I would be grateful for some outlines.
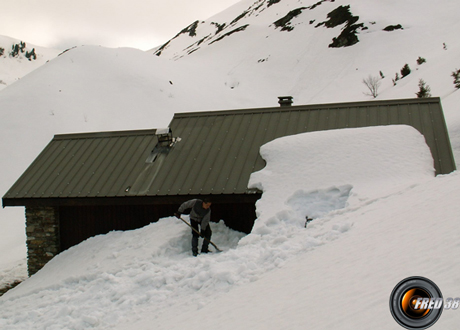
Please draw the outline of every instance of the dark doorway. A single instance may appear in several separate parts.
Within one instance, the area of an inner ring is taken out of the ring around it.
[[[61,252],[93,236],[104,234],[114,230],[131,230],[143,227],[164,217],[172,216],[177,210],[180,204],[168,204],[150,205],[97,205],[59,206],[60,233],[60,240]],[[212,203],[212,221],[217,222],[224,219],[225,224],[230,228],[247,234],[251,232],[256,217],[255,206],[256,196],[253,201],[232,201],[231,197],[226,200],[221,199]]]

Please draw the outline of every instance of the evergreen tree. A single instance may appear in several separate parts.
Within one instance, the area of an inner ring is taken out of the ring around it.
[[[10,53],[11,58],[12,57],[16,57],[19,56],[19,53],[25,53],[26,43],[21,41],[20,42],[19,44],[14,44],[12,45],[12,49]]]
[[[12,44],[12,51],[10,52],[10,56],[13,57],[17,57],[19,53],[19,46],[18,44],[14,44],[13,46]]]
[[[455,69],[457,70],[452,72],[452,76],[454,79],[454,84],[456,89],[460,89],[460,69]]]
[[[35,52],[35,48],[33,48],[30,52],[26,52],[25,57],[26,55],[26,57],[29,61],[34,60],[36,60],[37,57]]]
[[[420,98],[426,98],[431,97],[430,91],[431,91],[430,87],[422,80],[424,79],[420,79],[419,82],[418,87],[419,85],[419,92],[416,93],[417,97]]]
[[[417,60],[417,64],[420,65],[426,62],[426,59],[419,56]]]
[[[408,64],[404,64],[406,65],[400,70],[401,74],[402,78],[403,78],[411,73],[411,70]]]
[[[25,47],[26,47],[26,43],[21,41],[19,45],[19,50],[22,52],[20,53],[24,53]]]
[[[399,75],[397,72],[395,75],[395,78],[392,79],[393,85],[396,86],[397,82],[400,78],[399,79]]]

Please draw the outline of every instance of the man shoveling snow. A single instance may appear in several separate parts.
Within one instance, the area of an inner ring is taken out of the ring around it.
[[[181,215],[186,209],[191,209],[190,214],[190,218],[192,230],[192,250],[193,256],[198,256],[198,242],[200,234],[204,238],[201,250],[201,253],[209,253],[208,247],[211,239],[212,232],[209,224],[211,217],[211,208],[210,210],[211,202],[208,198],[202,199],[194,199],[187,201],[180,205],[177,212],[175,214],[176,217],[182,220]]]

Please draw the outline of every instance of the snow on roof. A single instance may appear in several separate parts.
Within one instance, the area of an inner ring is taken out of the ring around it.
[[[350,205],[357,205],[384,196],[397,189],[434,178],[433,158],[423,136],[415,128],[405,125],[392,125],[372,127],[334,130],[305,133],[277,139],[261,147],[261,155],[268,162],[265,168],[251,175],[249,187],[263,190],[262,198],[257,203],[258,218],[252,232],[269,233],[267,223],[289,220],[303,226],[307,215],[311,217],[319,217],[330,211]]]
[[[412,126],[423,134],[432,153],[437,174],[446,174],[456,169],[439,98],[427,98],[343,103],[188,113],[175,114],[170,126],[173,136],[181,138],[161,164],[150,164],[145,162],[158,140],[153,130],[124,132],[122,137],[116,132],[85,135],[86,139],[75,140],[75,135],[56,137],[7,193],[3,199],[3,206],[22,205],[29,199],[42,198],[102,198],[134,196],[166,196],[191,195],[252,194],[255,190],[247,190],[250,174],[261,169],[266,165],[259,153],[260,146],[279,137],[308,132],[345,128],[403,124]],[[354,157],[361,152],[356,150],[344,157]]]

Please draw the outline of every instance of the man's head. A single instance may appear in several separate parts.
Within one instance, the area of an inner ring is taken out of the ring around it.
[[[212,204],[210,199],[208,198],[204,198],[202,201],[202,205],[204,209],[209,209],[211,205]]]

